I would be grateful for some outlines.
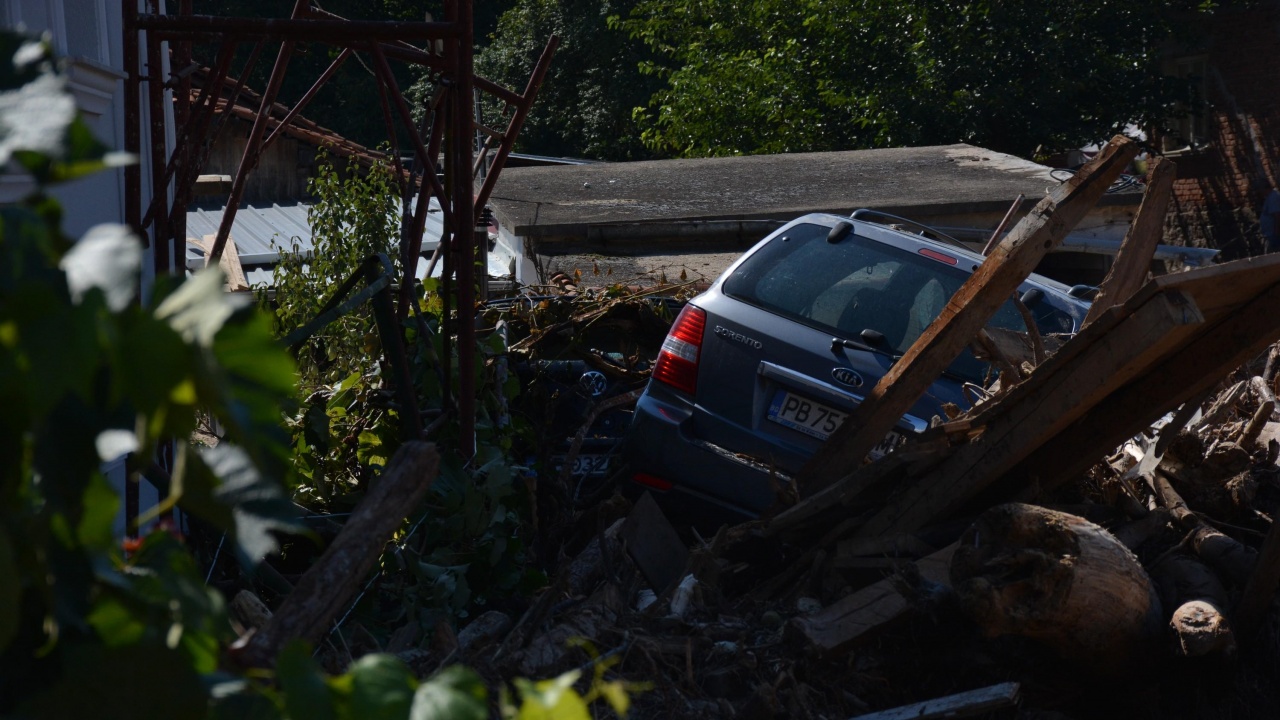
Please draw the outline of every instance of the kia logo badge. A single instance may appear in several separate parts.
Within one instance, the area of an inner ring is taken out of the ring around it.
[[[850,369],[842,367],[837,367],[832,370],[832,375],[835,380],[844,385],[856,388],[861,387],[864,383],[862,376],[856,372]]]

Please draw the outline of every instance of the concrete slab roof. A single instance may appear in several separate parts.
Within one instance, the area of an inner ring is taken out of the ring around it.
[[[945,146],[595,164],[563,167],[505,168],[490,202],[500,223],[517,235],[530,237],[581,236],[593,225],[726,220],[788,220],[809,212],[847,213],[864,206],[916,219],[932,216],[1005,211],[1020,192],[1033,204],[1059,182],[1050,176],[1051,168],[1001,153],[963,144]],[[1101,204],[1137,204],[1141,191],[1108,195]]]

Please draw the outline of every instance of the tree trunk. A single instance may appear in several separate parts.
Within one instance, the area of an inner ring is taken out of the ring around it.
[[[1162,621],[1160,603],[1153,584],[1133,554],[1105,529],[1076,516],[1030,505],[1011,503],[987,510],[963,535],[951,564],[951,578],[963,608],[990,636],[1010,634],[1036,639],[1069,659],[1084,661],[1102,672],[1121,672],[1130,661],[1158,647]]]

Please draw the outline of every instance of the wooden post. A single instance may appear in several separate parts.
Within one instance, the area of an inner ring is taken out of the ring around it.
[[[1117,135],[1091,163],[1044,198],[1010,233],[953,296],[936,319],[898,361],[797,475],[797,480],[805,494],[822,489],[856,467],[961,352],[1043,258],[1081,220],[1138,151],[1135,142]]]
[[[1084,325],[1091,323],[1107,308],[1124,302],[1143,286],[1155,250],[1163,234],[1164,221],[1177,169],[1171,161],[1156,157],[1151,167],[1147,187],[1136,217],[1129,229],[1114,262],[1102,284],[1084,321]]]
[[[330,623],[349,603],[374,567],[385,546],[406,516],[420,504],[437,473],[439,457],[433,444],[410,440],[400,447],[332,543],[310,569],[299,580],[296,586],[263,628],[232,645],[231,654],[241,664],[248,667],[267,667],[273,665],[279,651],[287,641],[298,638],[314,642],[328,629]]]

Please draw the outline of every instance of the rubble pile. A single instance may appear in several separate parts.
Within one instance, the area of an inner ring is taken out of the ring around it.
[[[1145,280],[1148,260],[1132,259],[1151,238],[1131,236],[1103,290],[1107,306],[1095,308],[1083,330],[1064,342],[1045,343],[1030,326],[1021,341],[1030,351],[1006,362],[997,393],[968,412],[934,420],[934,426],[880,461],[864,464],[861,459],[922,386],[968,342],[993,308],[1026,273],[1072,197],[1029,215],[935,323],[792,482],[768,517],[712,533],[677,533],[647,495],[629,509],[617,500],[583,514],[582,522],[598,531],[586,548],[562,568],[552,586],[492,644],[459,646],[462,657],[495,677],[545,676],[606,661],[624,678],[655,683],[634,700],[642,717],[902,717],[955,717],[999,711],[1006,717],[1271,717],[1280,710],[1280,634],[1272,608],[1280,578],[1280,532],[1271,530],[1280,495],[1275,462],[1280,449],[1275,413],[1275,341],[1280,338],[1280,257],[1259,258]],[[1108,182],[1105,170],[1077,174],[1077,183]],[[1163,213],[1163,204],[1145,202],[1139,214]],[[596,656],[568,640],[587,637]],[[1113,142],[1106,152],[1124,153],[1123,143]]]
[[[1041,338],[1030,321],[1026,332],[997,337],[983,328],[988,319],[1137,151],[1131,142],[1119,138],[1011,231],[943,311],[803,469],[780,482],[776,507],[758,519],[732,527],[674,527],[653,497],[608,492],[625,487],[625,467],[584,497],[567,472],[599,416],[635,400],[647,369],[639,352],[593,353],[576,340],[589,328],[613,321],[627,338],[654,329],[638,299],[580,296],[555,320],[515,305],[504,320],[524,325],[511,357],[558,349],[618,386],[586,397],[574,421],[557,424],[556,434],[573,440],[559,472],[539,477],[539,497],[558,488],[562,513],[539,526],[561,558],[549,584],[525,608],[481,614],[456,633],[437,627],[430,652],[412,650],[403,655],[421,674],[462,661],[493,681],[608,668],[609,675],[649,687],[633,694],[632,716],[674,718],[1106,717],[1219,718],[1274,717],[1280,714],[1280,625],[1274,604],[1280,580],[1280,532],[1272,521],[1280,507],[1280,432],[1275,399],[1280,352],[1280,255],[1147,278],[1172,175],[1150,186],[1133,228],[1082,329],[1070,338]],[[887,456],[866,463],[867,453],[947,364],[972,343],[1002,370],[988,397],[964,413],[957,408]]]

